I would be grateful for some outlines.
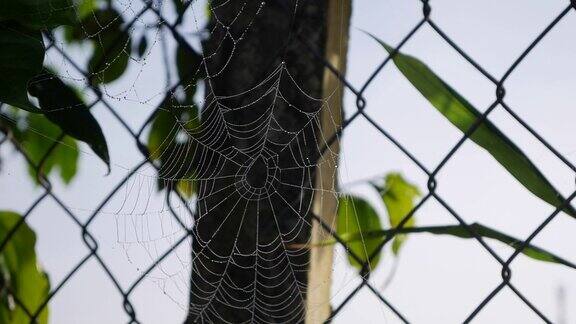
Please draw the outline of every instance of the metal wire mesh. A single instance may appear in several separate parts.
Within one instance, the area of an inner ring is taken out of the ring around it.
[[[506,103],[506,81],[525,58],[572,9],[576,10],[576,1],[572,0],[565,7],[540,33],[508,68],[502,77],[494,77],[470,56],[431,19],[432,1],[420,0],[422,7],[421,18],[397,45],[394,50],[372,73],[366,81],[358,86],[352,84],[318,53],[314,52],[312,45],[307,47],[316,58],[318,64],[323,64],[337,76],[349,93],[356,97],[356,111],[344,121],[339,133],[327,142],[332,142],[354,122],[363,118],[396,147],[423,172],[428,176],[427,192],[416,206],[388,236],[382,241],[369,258],[373,259],[387,243],[392,240],[414,214],[431,200],[437,201],[460,224],[464,227],[501,266],[501,281],[469,314],[463,322],[469,322],[504,289],[508,288],[541,319],[548,324],[553,322],[515,286],[511,282],[512,274],[510,266],[518,256],[576,195],[576,191],[569,195],[562,205],[558,207],[514,249],[514,253],[506,259],[501,258],[446,200],[436,191],[437,183],[436,176],[459,151],[462,146],[495,109],[500,107],[515,120],[569,168],[576,173],[576,166],[572,163],[539,134]],[[362,96],[393,57],[425,25],[429,26],[443,41],[453,49],[493,85],[495,92],[493,101],[476,121],[433,169],[426,168],[416,156],[371,116],[367,109],[369,102]],[[186,233],[162,254],[129,285],[127,289],[124,289],[110,267],[99,254],[99,243],[90,231],[90,226],[95,219],[99,217],[102,209],[137,172],[147,164],[159,170],[153,163],[146,146],[141,139],[143,131],[153,121],[154,111],[138,129],[132,129],[103,94],[101,89],[90,82],[92,76],[86,71],[55,43],[53,35],[46,33],[45,37],[48,41],[47,48],[51,51],[56,51],[76,70],[84,76],[86,89],[93,92],[97,99],[90,106],[101,104],[118,120],[135,143],[143,159],[110,191],[98,206],[85,221],[81,220],[52,189],[50,181],[44,177],[38,180],[44,192],[33,201],[23,214],[22,221],[11,231],[0,245],[0,252],[4,249],[16,231],[44,200],[53,200],[81,230],[82,239],[89,252],[68,273],[61,281],[55,284],[43,304],[37,309],[29,309],[17,298],[13,301],[22,308],[30,318],[30,323],[35,323],[42,310],[51,300],[89,260],[95,260],[122,297],[124,310],[130,319],[130,323],[139,323],[137,312],[130,300],[133,292],[154,269],[192,235],[192,229],[181,221],[168,198],[169,212]],[[333,236],[336,241],[364,266],[360,275],[362,282],[348,294],[340,304],[334,305],[330,319],[333,320],[363,288],[367,288],[404,323],[409,323],[409,314],[393,305],[385,296],[368,281],[370,273],[368,269],[369,262],[364,262],[348,248],[347,243],[335,233],[331,226],[325,224],[319,216],[313,215],[314,220]],[[171,24],[151,2],[145,2],[145,6],[130,19],[123,27],[127,31],[145,14],[152,13],[162,22],[162,26],[180,46],[191,48],[185,37]],[[27,162],[40,175],[43,164],[58,145],[53,145],[47,152],[39,164],[34,164],[24,151],[17,147]],[[179,81],[166,92],[167,99],[181,85]],[[188,7],[194,1],[187,1],[184,7]],[[298,40],[304,44],[308,41],[302,38]],[[181,201],[186,200],[175,191]]]

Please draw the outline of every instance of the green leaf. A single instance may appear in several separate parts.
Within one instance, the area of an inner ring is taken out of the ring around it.
[[[71,25],[77,22],[75,7],[71,0],[0,0],[0,22],[11,20],[16,21],[21,24],[37,30],[40,29],[50,29],[62,25]]]
[[[199,125],[197,106],[194,105],[190,106],[183,105],[176,101],[169,99],[162,104],[153,121],[151,127],[147,142],[148,148],[152,159],[156,162],[159,167],[158,184],[158,189],[162,190],[168,186],[172,186],[185,197],[190,198],[196,191],[194,159],[194,155],[196,148],[196,143],[192,138]]]
[[[168,146],[172,145],[177,133],[179,129],[177,121],[178,121],[178,115],[172,110],[171,98],[164,101],[157,112],[151,127],[147,142],[151,157],[154,160],[159,160]]]
[[[213,15],[212,0],[207,0],[206,2],[205,9],[205,13],[206,19],[211,19]]]
[[[470,139],[488,152],[514,177],[527,189],[541,199],[556,207],[560,206],[565,200],[562,196],[531,161],[512,141],[493,124],[489,120],[485,120],[471,135]],[[400,71],[427,100],[454,125],[463,132],[467,132],[482,114],[423,63],[414,57],[398,53],[393,56],[393,61]],[[392,48],[374,36],[370,35],[390,53],[394,52]],[[569,215],[576,217],[576,210],[570,205],[563,209]]]
[[[478,223],[474,223],[469,226],[482,237],[490,238],[502,242],[515,249],[519,247],[522,243],[522,241],[513,237],[482,225]],[[532,245],[529,245],[521,252],[525,255],[536,260],[562,264],[570,267],[576,269],[576,265],[553,254],[542,249]],[[469,239],[474,237],[462,226],[458,224],[454,226],[441,226],[424,228],[420,228],[418,232],[424,232],[441,235],[450,235]]]
[[[65,137],[59,141],[58,140],[62,130],[42,115],[34,114],[29,114],[27,120],[27,130],[23,133],[24,137],[22,142],[23,148],[30,157],[34,164],[39,164],[51,147],[56,143],[56,147],[45,161],[42,168],[44,174],[49,175],[54,167],[58,169],[61,179],[68,184],[76,174],[79,152],[76,141],[69,137]],[[38,179],[35,170],[28,168],[33,179]]]
[[[40,31],[32,31],[15,24],[10,24],[0,23],[0,56],[0,96],[0,102],[33,112],[39,112],[37,108],[29,101],[27,93],[27,87],[29,80],[42,71],[42,65],[44,58],[45,51]]]
[[[122,29],[123,19],[120,13],[111,8],[98,10],[93,8],[91,13],[85,16],[80,23],[67,32],[67,38],[69,42],[90,40],[93,43],[94,51],[88,63],[88,71],[93,74],[92,79],[93,84],[105,84],[116,80],[121,77],[128,67],[132,45],[130,35]]]
[[[110,34],[120,29],[123,23],[123,18],[117,11],[111,8],[103,9],[97,9],[94,4],[87,3],[84,16],[80,23],[74,26],[71,35],[73,39],[78,41],[91,39],[98,36],[101,33],[106,34]]]
[[[183,46],[179,44],[176,53],[176,64],[179,77],[183,84],[187,99],[188,102],[191,102],[196,90],[198,80],[200,73],[200,66],[203,60],[202,56],[189,47]]]
[[[116,30],[120,29],[123,20],[115,10],[111,9],[99,9],[95,0],[80,0],[78,7],[78,14],[80,18],[80,23],[72,26],[65,26],[65,40],[70,43],[86,41],[87,40],[95,40],[99,33],[104,32],[108,29],[112,30]]]
[[[148,43],[147,39],[146,34],[143,34],[139,42],[138,47],[138,51],[137,51],[139,59],[140,58],[142,58],[146,52],[146,51],[148,47]]]
[[[10,301],[10,297],[16,297],[30,312],[35,313],[48,297],[50,287],[47,275],[39,268],[35,252],[36,237],[34,233],[24,222],[14,233],[0,252],[0,293],[0,320],[6,324],[18,324],[29,323],[30,319],[24,310],[18,305]],[[3,242],[11,230],[22,221],[21,216],[13,212],[5,211],[0,211],[0,242]],[[37,319],[37,323],[46,324],[48,320],[48,310],[46,306]]]
[[[61,128],[64,133],[88,144],[91,148],[106,164],[110,171],[110,161],[107,143],[100,126],[87,107],[77,93],[54,74],[46,70],[31,81],[29,87],[30,94],[37,97],[42,111],[47,118]]]
[[[339,199],[337,222],[337,233],[342,239],[346,240],[353,237],[362,239],[353,241],[348,244],[350,250],[364,263],[368,260],[369,256],[373,254],[382,241],[381,237],[370,238],[364,237],[363,233],[378,231],[382,230],[382,228],[378,214],[368,202],[362,198],[351,196],[344,196]],[[381,252],[380,250],[371,261],[369,265],[369,270],[374,270],[380,260]],[[349,255],[348,260],[350,264],[360,270],[362,269],[362,264],[358,262],[355,258]]]
[[[128,66],[130,55],[131,43],[130,36],[125,32],[119,30],[115,33],[104,33],[98,36],[94,43],[95,45],[95,50],[93,55],[89,62],[89,69],[90,73],[94,74],[93,83],[98,84],[106,84],[119,79],[126,70]]]
[[[177,15],[180,16],[184,14],[185,12],[185,5],[184,0],[175,0],[171,1],[173,2]]]
[[[35,166],[42,162],[42,173],[48,176],[55,170],[59,170],[60,176],[64,183],[68,183],[72,180],[76,173],[79,153],[77,143],[73,138],[66,136],[61,138],[62,132],[60,128],[52,123],[43,114],[31,114],[21,110],[14,108],[1,115],[0,123],[5,127],[9,128],[14,139]],[[37,181],[36,169],[29,166],[28,170],[33,182]],[[44,157],[54,146],[54,148],[45,160]]]
[[[461,238],[470,239],[474,238],[463,225],[449,225],[447,226],[437,226],[419,227],[403,228],[398,230],[398,233],[406,234],[427,233],[439,235],[449,235]],[[515,249],[521,245],[522,241],[513,237],[478,223],[474,223],[468,226],[481,237],[493,239],[505,244]],[[520,252],[531,258],[536,260],[560,264],[576,269],[576,265],[552,253],[530,244]],[[364,237],[377,238],[384,238],[392,233],[393,230],[384,230],[382,231],[374,231],[369,233],[365,233]],[[348,240],[353,241],[360,240],[360,237],[353,237]]]
[[[188,179],[180,179],[176,184],[176,190],[184,197],[189,199],[190,198],[197,192],[198,188],[197,189],[197,184],[195,180],[193,175],[190,175]]]
[[[380,194],[387,210],[390,226],[393,228],[397,227],[400,223],[412,210],[414,208],[416,199],[421,195],[419,189],[414,185],[408,182],[398,173],[391,173],[386,176],[384,187],[380,188],[376,187]],[[404,235],[399,235],[394,238],[392,245],[393,252],[397,255],[402,245],[406,238]],[[404,227],[413,227],[415,224],[415,218],[413,214],[403,226]]]
[[[95,0],[79,0],[81,1],[77,1],[77,6],[76,4],[78,18],[81,20],[90,15],[96,10],[97,10],[97,1]]]

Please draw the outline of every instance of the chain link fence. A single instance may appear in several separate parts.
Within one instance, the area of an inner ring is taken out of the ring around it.
[[[384,137],[394,145],[420,169],[428,176],[427,191],[421,200],[393,232],[384,239],[370,258],[371,259],[393,238],[422,206],[434,200],[444,207],[462,227],[466,229],[501,266],[501,281],[469,314],[464,322],[471,322],[502,290],[509,289],[544,322],[552,323],[551,319],[534,304],[511,282],[512,274],[510,266],[518,256],[576,195],[576,190],[516,247],[514,253],[508,258],[501,258],[470,225],[452,208],[450,203],[436,191],[437,183],[436,176],[459,151],[462,146],[495,109],[501,109],[520,124],[570,169],[576,173],[576,167],[517,114],[506,102],[506,81],[524,59],[572,10],[576,10],[576,1],[567,1],[565,9],[552,20],[509,67],[502,77],[493,76],[470,56],[431,19],[435,1],[421,0],[422,10],[421,18],[405,36],[390,55],[377,67],[363,84],[355,85],[350,82],[309,46],[318,63],[324,65],[340,79],[348,94],[356,98],[356,110],[344,122],[338,135],[346,131],[349,125],[360,119],[365,119]],[[492,83],[494,88],[493,101],[476,121],[444,157],[436,167],[429,169],[407,148],[371,116],[368,108],[370,104],[363,95],[387,65],[391,64],[392,58],[423,26],[428,26],[475,69],[480,74]],[[131,137],[141,154],[141,162],[126,175],[105,198],[86,220],[81,220],[53,190],[51,182],[45,176],[38,180],[44,192],[29,205],[23,214],[22,220],[0,244],[0,250],[4,249],[13,235],[29,216],[38,209],[43,200],[53,200],[81,230],[83,242],[89,251],[69,272],[61,281],[53,284],[47,300],[37,309],[27,309],[21,301],[15,298],[14,302],[26,312],[30,319],[30,323],[35,323],[42,310],[51,300],[89,260],[95,260],[112,283],[123,300],[123,308],[132,323],[140,323],[138,312],[131,302],[131,294],[160,263],[191,237],[193,231],[180,218],[168,199],[169,211],[185,233],[135,280],[125,290],[109,266],[100,255],[98,241],[91,232],[91,224],[101,215],[101,211],[128,181],[143,167],[147,165],[160,170],[152,161],[142,135],[153,119],[154,113],[137,129],[132,128],[118,113],[118,108],[106,98],[101,88],[89,82],[93,77],[59,46],[53,35],[46,33],[47,48],[64,58],[71,67],[84,76],[86,90],[92,92],[98,99],[89,106],[102,105],[123,125],[127,136]],[[409,323],[410,314],[392,303],[368,280],[370,273],[364,270],[360,276],[363,281],[340,303],[333,306],[331,320],[337,319],[339,314],[349,305],[361,289],[367,288],[404,323]],[[154,2],[144,2],[143,9],[133,14],[130,21],[123,25],[124,30],[130,30],[143,15],[152,13],[157,16],[161,28],[181,46],[191,48],[186,36],[180,33],[169,19],[165,19]],[[58,145],[53,145],[38,164],[33,164],[31,158],[23,151],[16,147],[30,165],[40,175],[43,164]],[[354,257],[361,262],[361,258],[347,248],[347,243],[317,216],[312,216]],[[177,82],[166,93],[166,98],[170,97],[181,84]],[[185,198],[173,191],[186,206]],[[184,3],[186,9],[194,1],[188,1]],[[189,209],[188,214],[193,215],[193,211]],[[299,42],[308,42],[305,38]],[[327,142],[336,140],[336,136]],[[369,267],[366,261],[364,268]]]

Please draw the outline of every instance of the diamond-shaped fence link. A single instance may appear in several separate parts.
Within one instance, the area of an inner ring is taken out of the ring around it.
[[[508,288],[547,324],[553,322],[517,288],[511,282],[512,274],[510,266],[515,259],[576,195],[576,191],[567,197],[562,205],[558,207],[514,249],[514,253],[506,259],[501,258],[436,190],[437,182],[436,176],[458,152],[474,131],[499,107],[515,120],[569,168],[576,173],[576,167],[520,117],[506,101],[506,81],[525,58],[571,10],[576,10],[576,1],[567,1],[566,6],[540,33],[508,68],[502,77],[498,78],[488,72],[470,56],[444,31],[430,17],[433,8],[432,1],[420,0],[422,7],[422,17],[387,57],[380,63],[363,84],[355,86],[326,61],[321,54],[314,51],[314,47],[303,38],[299,38],[317,61],[335,74],[349,93],[356,97],[356,110],[343,123],[337,134],[327,141],[327,147],[342,134],[351,123],[363,118],[379,133],[397,148],[427,176],[427,192],[420,201],[398,226],[391,231],[368,258],[373,259],[386,244],[395,237],[412,216],[428,202],[435,200],[464,228],[468,231],[501,266],[501,281],[469,314],[462,322],[469,322],[504,289]],[[383,69],[412,37],[426,25],[492,84],[495,92],[493,101],[471,127],[450,150],[435,168],[429,169],[407,148],[371,116],[367,109],[369,103],[363,95]],[[192,229],[183,222],[177,214],[171,200],[167,199],[168,209],[176,223],[182,228],[185,234],[178,239],[130,284],[125,290],[110,267],[99,254],[99,243],[90,231],[90,224],[99,216],[101,211],[130,179],[142,168],[147,165],[159,169],[153,162],[146,146],[141,139],[143,132],[152,121],[160,106],[154,111],[138,129],[134,129],[118,114],[114,105],[107,100],[100,88],[90,81],[94,76],[85,70],[57,44],[53,35],[46,32],[47,50],[56,51],[68,64],[86,79],[85,89],[92,92],[97,98],[90,106],[101,104],[117,119],[134,142],[143,158],[114,188],[84,222],[52,190],[51,182],[42,175],[41,169],[57,145],[52,146],[38,164],[34,164],[29,156],[15,143],[17,150],[38,175],[38,182],[44,191],[30,205],[22,215],[22,219],[8,234],[0,244],[0,252],[4,249],[17,230],[44,200],[53,200],[81,231],[82,240],[89,252],[75,265],[61,281],[55,284],[43,304],[37,309],[27,309],[19,298],[14,298],[14,303],[22,308],[29,317],[31,323],[35,323],[43,309],[51,300],[90,259],[96,261],[122,297],[124,310],[130,319],[130,323],[140,323],[137,312],[130,300],[132,292],[159,264],[192,236]],[[333,306],[330,321],[334,319],[363,288],[367,288],[404,323],[409,323],[409,315],[394,305],[369,282],[369,261],[365,262],[349,248],[346,242],[327,224],[319,216],[313,215],[313,219],[321,225],[351,256],[364,265],[360,273],[361,283],[346,296],[340,304]],[[144,5],[122,28],[129,31],[144,14],[152,13],[157,16],[159,23],[179,45],[188,48],[193,48],[176,28],[181,18],[176,19],[176,23],[170,24],[152,2],[144,1]],[[166,91],[166,98],[170,97],[180,85],[180,81]],[[184,207],[188,208],[185,198],[173,190]],[[189,0],[184,3],[185,10],[195,1]],[[187,208],[187,212],[191,217],[195,212]],[[9,141],[5,135],[1,142]],[[120,36],[117,41],[122,41]]]

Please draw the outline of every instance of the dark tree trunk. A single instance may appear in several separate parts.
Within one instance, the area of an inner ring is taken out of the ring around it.
[[[300,34],[310,44],[315,44],[319,55],[324,54],[327,1],[297,0],[262,1],[258,0],[211,0],[213,11],[208,28],[210,33],[203,45],[207,74],[206,89],[206,102],[202,112],[202,128],[198,178],[198,210],[194,228],[190,307],[187,323],[257,322],[262,323],[300,323],[304,321],[307,275],[309,252],[301,246],[309,241],[311,225],[310,212],[314,182],[311,173],[319,157],[318,136],[318,113],[322,106],[322,91],[323,65],[313,57],[296,35]]]

